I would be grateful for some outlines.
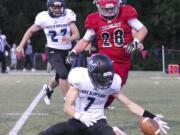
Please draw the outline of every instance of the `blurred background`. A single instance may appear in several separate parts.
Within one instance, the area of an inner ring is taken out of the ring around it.
[[[180,39],[180,20],[180,0],[128,0],[127,3],[133,5],[136,9],[139,15],[139,19],[143,22],[148,29],[149,32],[144,42],[145,49],[139,53],[132,55],[132,70],[157,71],[163,70],[167,71],[169,64],[180,64]],[[37,13],[43,10],[46,10],[46,0],[0,0],[0,28],[2,32],[6,36],[8,43],[12,46],[13,42],[18,45],[26,29],[34,23],[34,20]],[[84,21],[87,14],[91,12],[96,11],[96,8],[92,1],[94,0],[66,0],[67,7],[73,10],[77,15],[77,21],[76,23],[80,31],[82,37],[85,31],[84,26]],[[46,69],[46,63],[44,55],[44,47],[46,42],[45,38],[46,37],[42,35],[43,31],[35,33],[31,39],[34,55],[34,63],[36,69]],[[164,46],[164,62],[163,64],[162,50],[162,46]],[[17,68],[21,69],[21,63]]]

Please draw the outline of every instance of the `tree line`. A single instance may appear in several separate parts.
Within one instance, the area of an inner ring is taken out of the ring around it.
[[[160,62],[154,61],[154,52],[153,54],[154,49],[160,48],[163,44],[168,49],[180,50],[180,35],[180,0],[150,0],[152,1],[146,0],[128,0],[127,3],[133,5],[136,9],[139,15],[139,19],[143,22],[148,29],[149,32],[144,42],[145,49],[147,49],[149,53],[147,60],[142,60],[139,55],[134,55],[133,63],[136,65],[132,69],[147,70],[159,70],[162,66]],[[33,24],[36,14],[41,11],[47,9],[46,0],[0,0],[0,28],[7,37],[10,44],[15,43],[19,43],[23,35],[27,28]],[[77,21],[76,23],[80,31],[82,37],[85,31],[84,26],[84,20],[88,13],[96,11],[96,6],[91,2],[94,0],[66,0],[67,7],[73,10],[77,15]],[[42,31],[33,35],[32,40],[33,46],[36,52],[40,52],[44,51],[45,38]],[[151,64],[155,62],[158,64]]]

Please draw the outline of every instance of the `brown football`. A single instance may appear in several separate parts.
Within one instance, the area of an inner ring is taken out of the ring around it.
[[[158,123],[154,120],[150,118],[146,117],[140,117],[139,122],[139,126],[142,131],[144,134],[145,135],[161,135]]]

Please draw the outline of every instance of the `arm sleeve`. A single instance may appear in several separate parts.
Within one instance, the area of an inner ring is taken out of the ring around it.
[[[65,9],[67,10],[66,13],[67,11],[68,23],[67,21],[68,24],[72,22],[75,22],[76,20],[76,14],[74,13],[75,12],[70,9]]]
[[[44,17],[43,12],[39,13],[38,13],[35,19],[34,24],[35,24],[43,28],[44,28],[44,19],[43,15]]]
[[[137,18],[133,18],[135,19],[130,19],[128,22],[128,23],[131,27],[137,31],[140,29],[144,26]]]
[[[78,68],[73,68],[70,72],[68,76],[68,83],[73,86],[77,87],[80,81],[79,82],[80,78],[79,80],[80,76],[78,75],[79,71],[78,73]]]
[[[87,29],[87,30],[83,38],[84,40],[91,41],[94,39],[95,35],[95,31],[92,29]]]

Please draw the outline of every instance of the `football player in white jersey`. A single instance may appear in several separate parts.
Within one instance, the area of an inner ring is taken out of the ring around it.
[[[25,54],[24,53],[24,47],[29,38],[31,38],[32,34],[40,30],[44,30],[44,31],[47,41],[46,49],[47,59],[56,71],[56,80],[59,85],[62,92],[62,95],[65,96],[68,89],[67,77],[71,66],[65,63],[66,56],[67,56],[69,51],[72,47],[72,41],[74,41],[78,40],[80,36],[77,27],[75,23],[76,19],[76,14],[71,10],[66,8],[66,6],[64,0],[48,0],[47,5],[48,10],[47,11],[43,11],[37,14],[34,24],[26,31],[20,43],[16,49],[17,54],[18,58]],[[53,91],[51,87],[52,84],[48,85],[44,85],[43,89],[47,90],[46,91],[46,95],[45,98],[47,102],[47,105],[50,101],[49,100]]]
[[[140,106],[132,101],[126,96],[121,92],[121,80],[120,76],[115,73],[112,68],[112,63],[110,59],[106,55],[100,54],[93,54],[88,60],[88,64],[87,68],[77,67],[71,70],[68,77],[68,80],[71,85],[66,96],[66,98],[64,106],[64,110],[71,118],[66,122],[59,123],[39,133],[39,135],[115,135],[112,127],[108,125],[104,111],[104,106],[107,100],[109,95],[113,95],[117,100],[125,105],[130,111],[138,116],[148,117],[155,120],[159,125],[161,132],[167,133],[166,129],[169,129],[168,124],[160,119],[159,115],[156,115],[144,109]],[[124,135],[125,133],[121,131],[121,135]]]

